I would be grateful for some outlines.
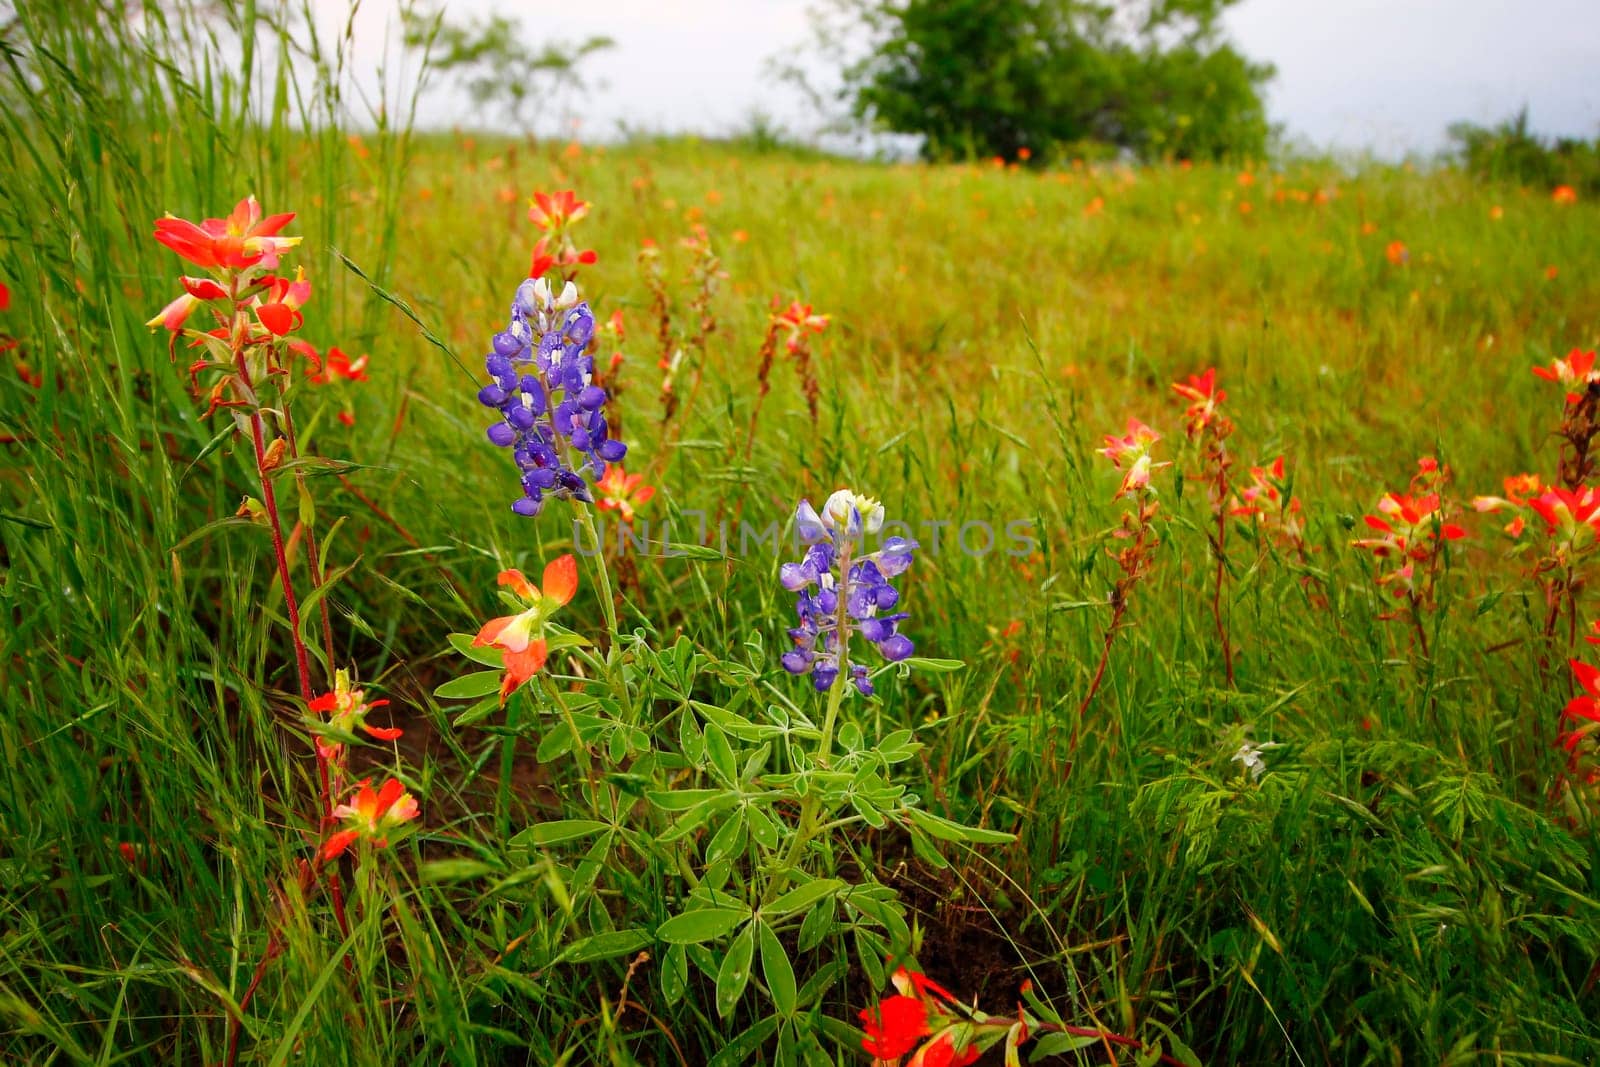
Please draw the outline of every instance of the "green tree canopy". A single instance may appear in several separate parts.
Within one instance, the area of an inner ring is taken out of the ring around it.
[[[931,158],[998,155],[1014,159],[1023,147],[1036,154],[1092,142],[1131,150],[1142,157],[1206,158],[1260,155],[1270,132],[1259,90],[1272,73],[1270,66],[1250,62],[1222,38],[1218,19],[1235,0],[1131,0],[1100,4],[1085,0],[842,0],[853,39],[869,41],[867,51],[844,68],[844,94],[856,117],[887,131],[922,135],[924,154]]]

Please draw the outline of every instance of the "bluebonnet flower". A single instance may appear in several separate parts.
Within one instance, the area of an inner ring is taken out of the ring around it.
[[[511,507],[522,516],[537,516],[546,497],[592,501],[585,475],[597,481],[605,475],[606,464],[621,461],[628,450],[622,442],[610,436],[604,410],[606,391],[592,383],[593,359],[586,351],[595,331],[595,319],[587,302],[579,302],[577,286],[569,281],[559,294],[553,294],[543,277],[526,279],[517,290],[506,329],[496,334],[485,363],[491,382],[478,392],[479,402],[500,412],[500,419],[487,428],[487,437],[497,446],[510,448],[521,473],[522,494]]]
[[[885,512],[879,502],[842,489],[830,496],[820,514],[804,499],[797,508],[796,531],[807,548],[801,561],[780,567],[780,583],[797,595],[798,626],[787,631],[797,647],[780,657],[784,668],[794,674],[810,674],[817,691],[829,691],[842,671],[864,696],[874,691],[865,665],[850,661],[850,639],[856,633],[875,645],[886,661],[899,662],[914,652],[913,642],[897,629],[907,614],[895,611],[900,595],[891,582],[911,565],[917,542],[898,536],[887,537],[877,551],[865,552],[865,538],[882,530]]]

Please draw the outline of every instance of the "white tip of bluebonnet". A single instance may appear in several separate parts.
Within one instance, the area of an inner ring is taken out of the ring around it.
[[[556,301],[556,308],[561,309],[567,309],[576,305],[579,298],[578,290],[574,282],[568,281]]]
[[[832,530],[843,533],[849,537],[859,537],[862,533],[875,534],[881,529],[884,521],[884,510],[882,504],[876,499],[860,495],[849,489],[841,489],[831,494],[825,504],[822,516],[823,522]]]

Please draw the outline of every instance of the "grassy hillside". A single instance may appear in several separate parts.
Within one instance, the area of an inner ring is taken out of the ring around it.
[[[185,76],[122,34],[27,20],[27,62],[5,74],[0,327],[22,372],[0,375],[0,556],[7,621],[0,650],[0,1060],[28,1063],[220,1063],[234,1013],[244,1018],[239,1063],[863,1062],[861,1020],[903,962],[995,1015],[1014,1014],[1026,979],[1031,1013],[1202,1063],[1593,1061],[1600,935],[1593,798],[1556,740],[1595,605],[1585,586],[1593,532],[1579,534],[1549,622],[1550,540],[1532,512],[1519,543],[1468,503],[1524,471],[1555,483],[1564,390],[1529,371],[1597,341],[1596,207],[1440,173],[1320,165],[1064,170],[869,165],[686,142],[601,148],[305,125],[322,107],[281,86],[252,100],[235,75]],[[313,291],[296,337],[370,357],[365,380],[293,387],[298,439],[310,504],[277,478],[317,693],[351,669],[405,736],[351,747],[351,777],[398,775],[423,809],[409,836],[334,862],[348,912],[298,872],[319,844],[317,772],[268,530],[236,511],[260,490],[248,432],[189,393],[188,352],[146,325],[188,269],[149,236],[157,216],[219,217],[248,193],[292,221]],[[630,471],[656,489],[619,549],[617,512],[599,512],[605,564],[577,536],[588,510],[553,501],[536,520],[510,512],[521,488],[474,395],[535,241],[529,195],[571,188],[593,206],[573,235],[599,257],[579,278],[600,322],[622,311],[621,366],[608,380]],[[876,695],[830,700],[779,668],[794,601],[779,583],[795,508],[844,486],[879,499],[922,545],[899,587],[919,661],[875,675]],[[475,668],[447,641],[497,615],[496,573],[517,566],[531,578],[575,547],[581,576],[544,672],[501,707],[432,695]],[[1304,528],[1298,543],[1244,516],[1226,516],[1219,595],[1212,502],[1172,384],[1213,366],[1226,393],[1233,497],[1279,455]],[[1414,616],[1360,539],[1384,492],[1403,492],[1424,455],[1448,467],[1442,506],[1468,535],[1450,543]],[[1133,416],[1159,431],[1149,566],[1116,612],[1122,474],[1095,452]],[[798,300],[831,317],[803,366],[778,343],[762,394],[763,345],[774,309]],[[1127,1042],[1052,1035],[1066,1062],[1134,1062]],[[328,590],[308,601],[312,530]],[[703,937],[678,919],[720,912],[733,917]],[[246,1012],[236,1010],[264,954],[273,957]],[[1259,778],[1234,755],[1262,743]]]

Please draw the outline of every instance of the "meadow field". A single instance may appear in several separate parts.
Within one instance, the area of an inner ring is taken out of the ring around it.
[[[889,165],[736,142],[534,143],[469,132],[414,133],[393,109],[348,124],[330,67],[307,98],[266,63],[264,92],[112,32],[36,21],[0,81],[6,181],[0,209],[0,569],[7,627],[0,631],[0,1062],[23,1064],[503,1064],[974,1063],[1595,1063],[1600,1041],[1600,892],[1595,745],[1597,662],[1595,463],[1600,212],[1548,189],[1477,184],[1450,170],[1298,161],[1245,165]],[[549,497],[531,518],[510,450],[491,444],[487,364],[540,239],[553,240],[550,301],[573,275],[598,327],[579,336],[626,457],[593,492],[602,507]],[[795,658],[796,605],[833,587],[785,566],[820,542],[834,565],[872,547],[890,593],[851,619],[872,695]],[[153,236],[158,218],[225,218],[247,196],[280,213],[284,287],[230,283],[261,265],[187,263]],[[183,326],[161,328],[181,273],[224,280]],[[514,665],[502,600],[545,636],[543,664]]]

